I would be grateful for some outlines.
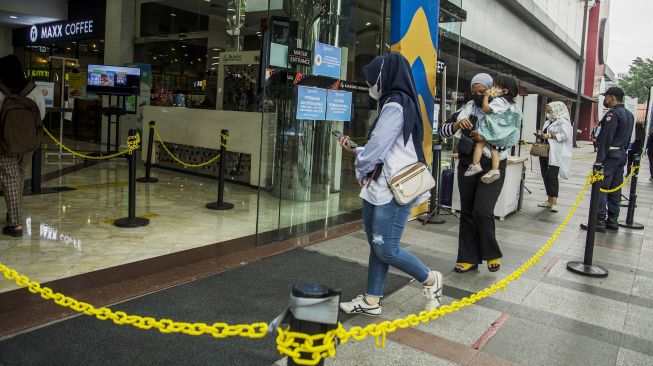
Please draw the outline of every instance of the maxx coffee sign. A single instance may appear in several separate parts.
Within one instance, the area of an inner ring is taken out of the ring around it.
[[[27,27],[13,30],[13,46],[26,46],[36,44],[43,44],[59,42],[67,42],[85,39],[100,38],[104,38],[104,21],[99,21],[92,19],[85,19],[81,20],[74,20],[34,25]]]

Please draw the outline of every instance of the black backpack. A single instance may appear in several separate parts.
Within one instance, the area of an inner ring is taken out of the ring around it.
[[[27,97],[36,87],[31,81],[23,90],[17,93],[0,83],[0,90],[4,93],[6,98],[0,109],[0,155],[13,155],[22,154],[34,151],[40,146],[42,130],[42,120],[39,108],[35,101]]]

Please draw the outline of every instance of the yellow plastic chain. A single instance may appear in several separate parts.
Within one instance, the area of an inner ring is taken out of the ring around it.
[[[181,333],[193,336],[208,334],[216,338],[225,338],[235,336],[257,339],[265,337],[268,333],[268,323],[260,323],[231,325],[224,323],[196,323],[176,322],[169,319],[157,319],[150,317],[144,317],[136,315],[129,315],[121,311],[114,311],[106,307],[97,308],[90,304],[78,301],[60,293],[54,293],[52,289],[42,286],[37,282],[33,281],[0,263],[0,270],[8,280],[13,281],[21,287],[27,287],[32,294],[39,294],[44,300],[52,300],[59,305],[96,318],[100,320],[110,320],[119,325],[130,325],[145,330],[154,328],[163,333]]]
[[[541,249],[525,263],[511,274],[505,278],[485,289],[462,299],[433,310],[409,315],[407,317],[375,324],[371,324],[364,327],[353,327],[347,331],[340,323],[337,328],[324,334],[310,335],[290,331],[286,329],[278,328],[277,345],[278,351],[291,358],[296,364],[305,365],[316,365],[322,359],[328,357],[334,357],[336,352],[336,339],[345,344],[350,338],[359,341],[373,336],[376,346],[381,348],[385,345],[387,334],[400,329],[416,326],[422,323],[426,323],[455,312],[495,293],[500,289],[504,290],[509,283],[516,280],[527,270],[534,265],[539,264],[540,259],[550,248],[568,224],[583,199],[585,191],[593,183],[602,179],[602,175],[590,173],[583,187],[571,209],[562,223]],[[305,358],[308,353],[310,359]]]
[[[603,193],[612,193],[616,192],[621,189],[628,183],[635,173],[640,167],[641,166],[633,166],[631,169],[630,173],[622,183],[622,184],[615,188],[611,189],[603,189],[599,190]]]
[[[548,251],[567,225],[579,206],[587,189],[592,183],[602,180],[603,176],[598,173],[590,173],[574,204],[562,223],[541,249],[525,263],[507,277],[481,291],[447,305],[429,311],[425,311],[392,321],[385,321],[379,324],[371,324],[365,327],[353,327],[347,331],[340,323],[336,329],[323,334],[309,335],[278,328],[277,347],[279,352],[292,358],[295,363],[302,365],[316,365],[323,358],[335,356],[337,339],[344,344],[351,339],[358,341],[374,336],[376,346],[381,347],[385,345],[387,334],[402,329],[432,321],[471,305],[495,293],[500,289],[504,291],[507,285],[521,277],[522,274],[534,265],[538,265],[543,255]],[[176,322],[169,319],[158,319],[127,314],[121,311],[114,311],[105,307],[97,308],[90,304],[78,301],[39,284],[9,268],[0,262],[0,270],[8,280],[10,280],[47,300],[52,300],[59,305],[101,320],[110,320],[119,325],[127,324],[145,330],[154,328],[163,333],[181,333],[194,336],[208,334],[216,338],[224,338],[235,336],[256,339],[266,337],[269,327],[267,323],[256,323],[231,325],[224,323],[198,323]],[[304,359],[306,354],[311,354],[311,359]]]
[[[131,155],[132,153],[140,148],[141,139],[139,134],[137,133],[133,136],[128,136],[127,141],[127,149],[110,155],[94,156],[85,155],[72,150],[66,146],[61,142],[54,137],[44,126],[43,131],[58,145],[64,150],[76,156],[84,159],[93,160],[106,160],[118,157],[127,154]]]
[[[154,133],[157,140],[161,145],[168,155],[176,162],[181,165],[185,168],[197,168],[212,164],[220,158],[220,153],[216,156],[205,162],[197,164],[188,163],[181,160],[172,153],[166,145],[160,135],[155,125],[150,125],[150,127]],[[222,139],[226,142],[228,142],[229,136],[224,134],[221,134]],[[226,149],[227,147],[226,143],[222,143],[220,145]]]

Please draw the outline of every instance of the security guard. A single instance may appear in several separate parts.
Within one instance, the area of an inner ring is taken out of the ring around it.
[[[626,150],[629,144],[634,126],[634,115],[624,107],[624,91],[617,87],[611,87],[602,95],[606,96],[603,103],[606,108],[610,108],[601,121],[601,132],[598,138],[598,148],[596,164],[602,164],[604,179],[601,184],[601,189],[613,189],[622,184],[624,177],[624,168],[627,162]],[[618,219],[620,208],[621,190],[611,193],[600,193],[598,216],[596,231],[604,232],[608,229],[616,231],[619,229]],[[582,224],[581,228],[587,231],[587,225]]]

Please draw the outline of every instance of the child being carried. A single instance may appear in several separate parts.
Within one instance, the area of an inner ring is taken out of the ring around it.
[[[483,172],[480,162],[485,144],[489,147],[492,159],[492,169],[481,178],[482,183],[489,184],[501,178],[501,174],[499,169],[501,152],[519,143],[519,130],[522,119],[522,113],[516,105],[515,99],[518,95],[517,84],[514,78],[502,75],[495,78],[493,87],[484,93],[483,110],[486,114],[485,120],[478,128],[478,133],[486,142],[476,142],[472,163],[464,174],[467,178]]]

